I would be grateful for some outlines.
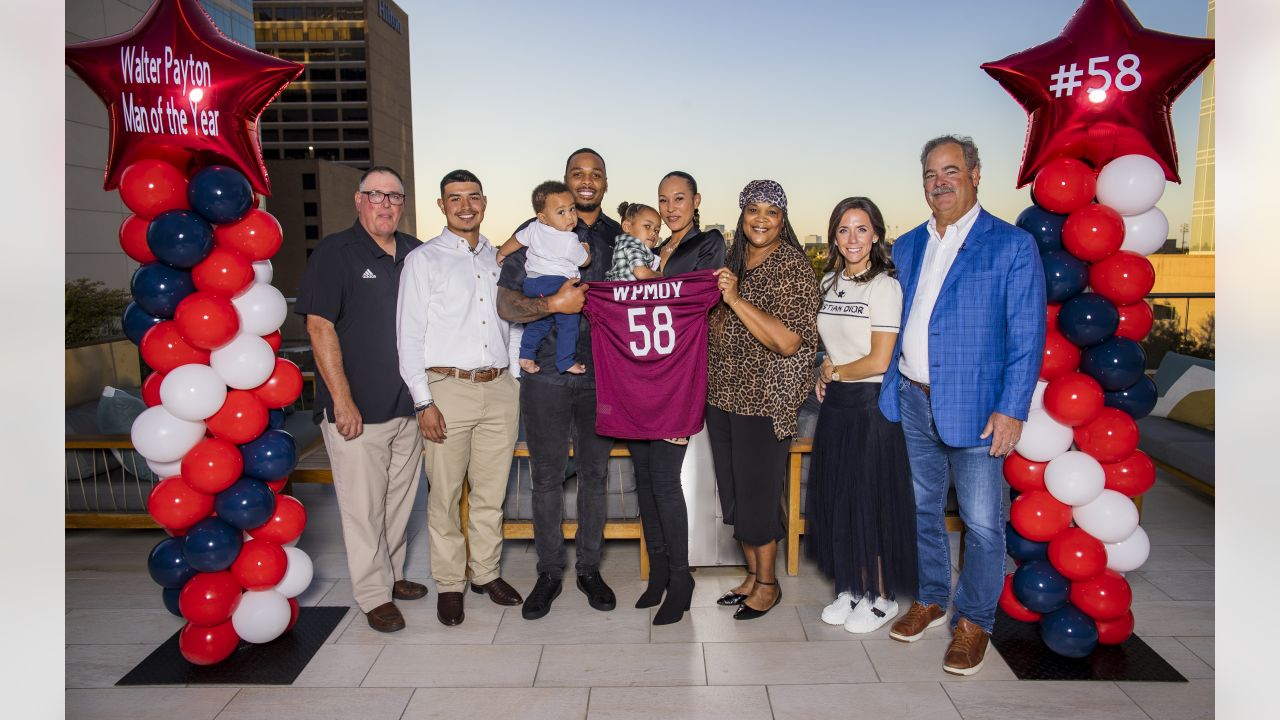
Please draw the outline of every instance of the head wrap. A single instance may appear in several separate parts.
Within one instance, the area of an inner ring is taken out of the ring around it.
[[[767,203],[775,205],[786,211],[787,202],[785,193],[781,185],[774,180],[753,180],[744,187],[739,196],[739,206],[741,210],[747,203]]]

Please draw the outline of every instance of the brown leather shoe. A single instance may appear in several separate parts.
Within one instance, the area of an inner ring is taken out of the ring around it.
[[[455,626],[461,624],[464,619],[464,613],[463,592],[443,592],[438,594],[437,601],[437,617],[444,626]]]
[[[392,595],[395,600],[415,600],[425,597],[428,593],[428,588],[423,584],[407,580],[399,580],[394,582]]]
[[[915,600],[909,611],[894,623],[889,634],[892,639],[909,643],[919,640],[927,629],[943,624],[946,619],[946,611],[937,604],[925,605]]]
[[[952,640],[945,654],[943,668],[947,673],[964,676],[973,675],[981,669],[989,640],[988,633],[962,616],[955,627]]]
[[[523,603],[523,598],[516,590],[500,577],[499,577],[486,584],[481,585],[471,584],[471,591],[480,594],[487,594],[494,603],[505,606],[515,606]]]
[[[392,602],[387,602],[373,609],[366,613],[367,620],[370,627],[377,631],[387,633],[398,631],[405,627],[405,621],[397,606]]]

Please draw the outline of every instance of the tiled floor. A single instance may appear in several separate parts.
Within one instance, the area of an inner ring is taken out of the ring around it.
[[[548,616],[535,622],[468,593],[465,623],[449,629],[435,621],[435,599],[401,603],[409,627],[391,635],[374,632],[352,609],[292,687],[114,687],[114,683],[183,623],[165,610],[144,566],[147,551],[163,536],[157,532],[69,531],[66,535],[66,712],[68,718],[321,720],[327,718],[372,720],[510,716],[522,719],[623,718],[802,718],[1037,718],[1176,719],[1214,716],[1214,503],[1163,475],[1145,501],[1143,523],[1154,545],[1148,565],[1130,576],[1138,634],[1191,682],[1187,684],[1020,682],[992,648],[983,671],[966,680],[947,675],[939,668],[947,631],[936,629],[924,640],[907,646],[888,639],[886,629],[856,637],[816,619],[829,594],[827,582],[806,562],[797,578],[783,578],[784,604],[757,622],[737,623],[713,601],[741,575],[737,568],[700,568],[693,610],[677,625],[653,627],[650,611],[631,607],[644,585],[638,578],[638,542],[608,542],[603,572],[619,596],[619,608],[609,613],[594,611],[570,582]],[[301,599],[304,605],[352,605],[351,592],[331,487],[307,486],[297,489],[310,514],[301,545],[316,562],[316,579]],[[504,551],[504,576],[526,594],[537,576],[531,542],[509,542]],[[421,501],[411,527],[409,576],[430,584]]]

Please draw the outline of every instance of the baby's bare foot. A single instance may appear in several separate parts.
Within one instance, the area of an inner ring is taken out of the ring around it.
[[[528,359],[520,359],[518,364],[522,372],[530,374],[539,372],[540,368],[534,360]]]
[[[568,373],[581,375],[585,373],[587,369],[583,363],[578,362],[573,365],[566,370]]]

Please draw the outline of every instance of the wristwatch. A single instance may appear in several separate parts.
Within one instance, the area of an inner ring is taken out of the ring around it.
[[[420,403],[415,404],[414,407],[415,414],[419,414],[434,405],[434,400],[427,400],[427,401]]]
[[[831,375],[831,381],[835,382],[839,382],[840,380],[838,369],[833,368]]]

